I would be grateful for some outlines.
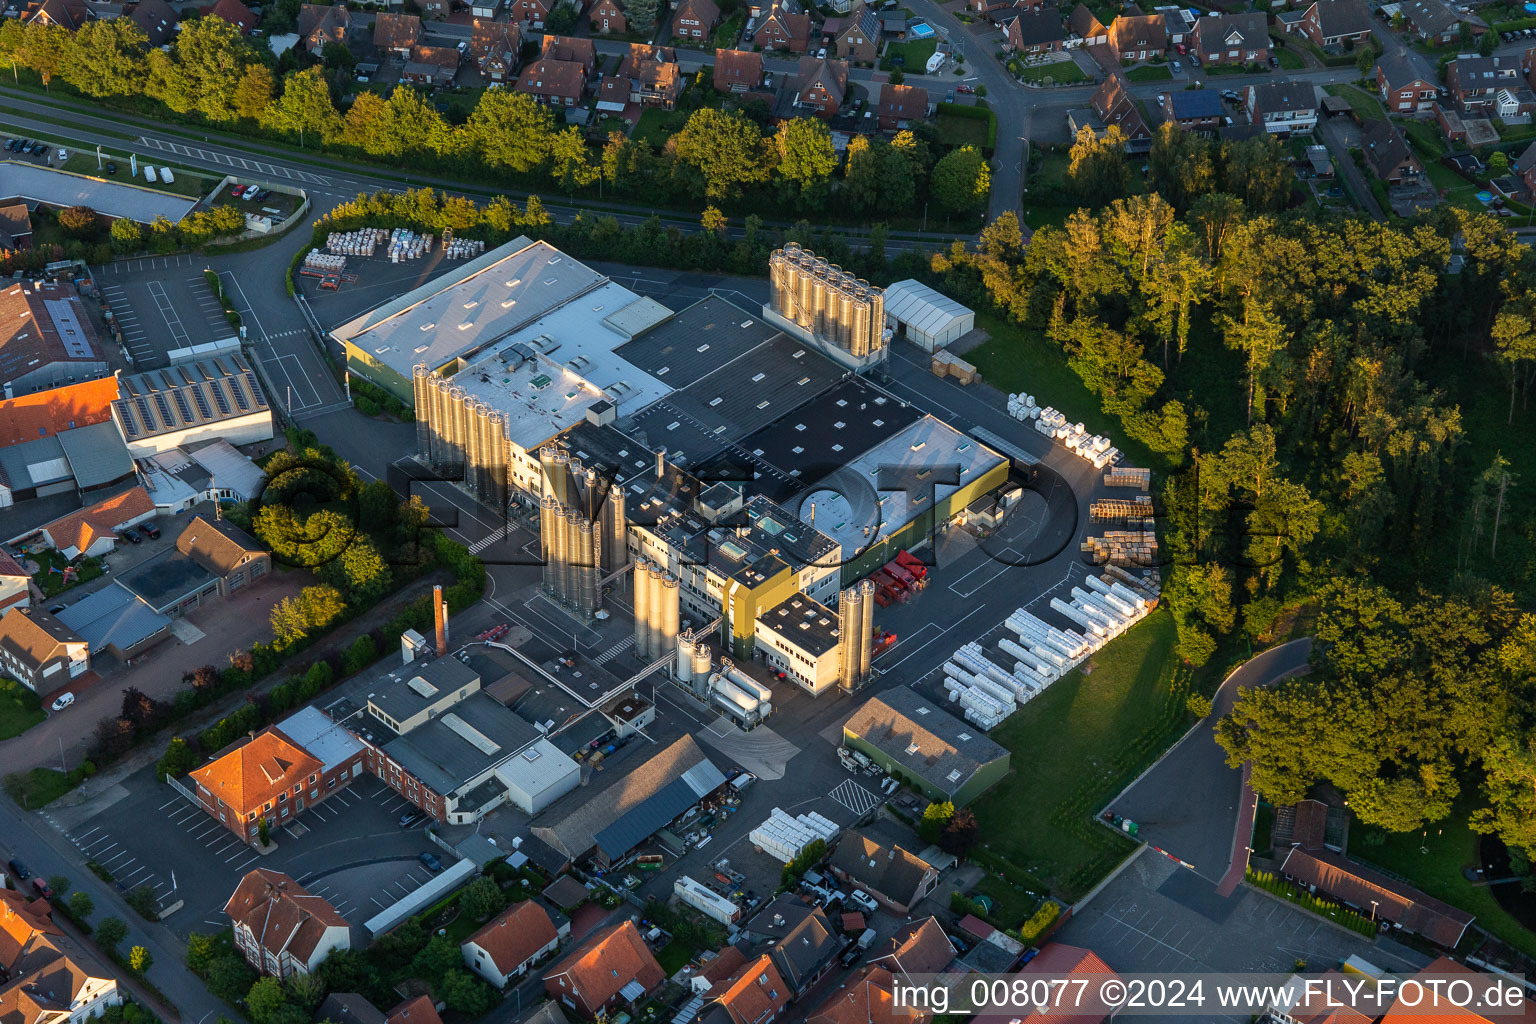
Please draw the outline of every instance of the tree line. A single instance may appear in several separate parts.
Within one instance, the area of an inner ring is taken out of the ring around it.
[[[608,197],[642,199],[649,205],[785,206],[802,212],[852,216],[909,216],[929,200],[940,214],[970,215],[986,206],[991,172],[981,151],[969,145],[946,151],[932,126],[922,124],[889,140],[856,137],[840,158],[825,122],[797,117],[771,130],[766,107],[758,102],[731,113],[702,106],[702,92],[711,87],[701,71],[684,99],[686,123],[660,147],[616,131],[595,147],[579,127],[563,125],[555,111],[514,90],[486,89],[462,123],[451,121],[422,90],[399,84],[387,95],[365,90],[348,100],[349,63],[340,57],[285,56],[286,74],[276,58],[242,38],[234,25],[212,16],[184,20],[168,49],[150,48],[142,31],[130,19],[90,22],[74,33],[52,24],[0,22],[0,58],[33,71],[49,89],[56,79],[94,99],[142,109],[146,100],[185,120],[416,169]]]

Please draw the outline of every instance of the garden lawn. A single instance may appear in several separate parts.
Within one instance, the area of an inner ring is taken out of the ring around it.
[[[644,139],[659,151],[670,138],[685,126],[688,116],[688,112],[677,110],[669,111],[653,107],[646,109],[641,113],[631,137],[635,139]]]
[[[958,116],[941,111],[938,115],[937,124],[939,139],[943,145],[957,147],[969,145],[981,149],[985,148],[988,135],[988,120],[980,118],[970,118]]]
[[[968,895],[973,899],[981,895],[987,896],[992,902],[992,909],[989,917],[997,926],[1007,930],[1016,929],[1039,907],[1041,900],[1037,890],[1033,896],[1027,884],[1013,883],[989,873],[976,884]]]
[[[1172,78],[1172,71],[1167,65],[1150,64],[1131,69],[1124,74],[1129,81],[1140,82],[1146,82],[1168,80]]]
[[[888,69],[892,66],[891,58],[899,56],[904,59],[904,63],[900,65],[906,75],[924,75],[928,60],[937,49],[937,38],[899,43],[890,43],[880,63],[882,67]]]
[[[1291,70],[1306,68],[1306,63],[1300,55],[1288,49],[1279,49],[1274,52],[1281,68]]]
[[[1020,77],[1025,81],[1036,84],[1055,83],[1071,84],[1086,81],[1087,77],[1074,61],[1067,61],[1023,66]]]
[[[73,564],[74,571],[66,583],[64,572],[72,564],[54,549],[45,549],[29,556],[39,563],[40,569],[32,578],[42,591],[45,598],[51,598],[72,587],[98,578],[103,575],[100,560],[94,557],[87,557]]]
[[[1326,93],[1345,98],[1354,112],[1363,118],[1378,119],[1385,118],[1385,111],[1378,99],[1355,86],[1344,84],[1336,84],[1324,86]]]
[[[82,778],[68,775],[51,768],[38,767],[25,772],[14,773],[5,777],[4,786],[7,793],[23,810],[37,810],[78,786]]]
[[[1481,802],[1476,786],[1463,785],[1462,794],[1450,816],[1420,833],[1389,833],[1357,824],[1351,828],[1350,855],[1403,877],[1428,894],[1476,916],[1475,927],[1480,927],[1527,955],[1536,956],[1536,936],[1500,907],[1489,887],[1473,885],[1462,874],[1463,867],[1477,865],[1480,835],[1469,828],[1467,821],[1471,811]]]
[[[663,969],[669,978],[689,963],[694,955],[694,951],[691,945],[678,939],[673,939],[668,945],[657,951],[656,956],[657,962]]]
[[[1170,613],[1160,609],[1100,651],[1082,668],[1059,680],[994,731],[990,738],[1012,751],[1011,774],[973,806],[986,841],[978,852],[981,863],[1002,868],[1025,886],[1037,878],[1065,900],[1079,899],[1134,849],[1135,843],[1092,820],[1097,811],[1163,752],[1187,727],[1190,717],[1184,706],[1195,675],[1177,665],[1173,653],[1176,636]]]
[[[0,680],[0,741],[12,738],[44,720],[46,716],[38,696],[16,681],[10,680]]]

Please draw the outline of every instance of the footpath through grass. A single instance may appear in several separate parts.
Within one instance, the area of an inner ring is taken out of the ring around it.
[[[1178,665],[1173,653],[1176,636],[1170,613],[1160,609],[1092,657],[1087,664],[1052,685],[1044,694],[1024,706],[990,736],[1012,752],[1012,773],[974,806],[985,842],[978,859],[1001,868],[1019,882],[1037,879],[1067,901],[1078,899],[1134,849],[1134,842],[1091,820],[1095,813],[1172,743],[1190,723],[1184,703],[1196,676]]]

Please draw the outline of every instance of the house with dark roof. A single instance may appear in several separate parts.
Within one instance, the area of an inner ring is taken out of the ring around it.
[[[616,80],[624,87],[626,103],[637,103],[644,107],[658,107],[669,110],[674,108],[683,86],[683,76],[673,47],[631,42],[613,79],[603,81],[606,87],[611,80]]]
[[[745,93],[759,87],[763,80],[763,61],[761,52],[730,49],[717,49],[713,75],[714,88],[721,92]]]
[[[580,63],[589,79],[596,75],[597,63],[597,54],[594,41],[588,38],[569,37],[549,34],[545,34],[541,39],[540,54],[541,59]]]
[[[1524,185],[1527,192],[1536,195],[1536,142],[1523,151],[1519,157],[1511,164],[1511,171]]]
[[[323,5],[306,3],[301,6],[296,27],[302,45],[311,53],[319,53],[328,42],[346,46],[351,26],[351,15],[348,8],[340,4]]]
[[[588,11],[588,20],[591,32],[604,34],[610,32],[623,33],[627,31],[627,13],[620,0],[597,0]]]
[[[1361,148],[1366,164],[1376,176],[1389,185],[1398,185],[1407,180],[1417,179],[1423,174],[1423,166],[1410,149],[1401,132],[1394,126],[1384,119],[1370,119],[1363,126],[1361,136]]]
[[[1167,121],[1171,121],[1189,130],[1208,133],[1219,127],[1225,114],[1220,95],[1216,89],[1196,89],[1163,92],[1158,96],[1158,105]]]
[[[1463,56],[1449,62],[1445,69],[1445,84],[1451,98],[1463,113],[1485,116],[1495,104],[1497,92],[1502,89],[1519,88],[1524,82],[1519,66],[1513,59],[1496,56]]]
[[[937,884],[939,872],[916,855],[893,843],[887,845],[860,831],[850,831],[841,838],[829,861],[830,870],[840,879],[866,892],[884,907],[898,914],[908,915],[916,905],[933,891]]]
[[[844,942],[820,907],[812,907],[794,895],[785,893],[776,898],[746,925],[746,931],[758,938],[772,942],[769,954],[779,975],[794,993],[793,998],[800,998],[833,967]]]
[[[951,715],[933,701],[902,685],[870,698],[844,725],[844,743],[866,754],[888,772],[934,800],[947,800],[958,806],[965,805],[1002,779],[1010,769],[1009,751],[989,739],[980,729]]]
[[[850,67],[848,61],[807,56],[799,60],[797,77],[793,95],[795,107],[825,119],[835,117],[840,109],[847,92]]]
[[[1022,11],[1005,21],[1002,26],[1004,49],[1014,53],[1029,54],[1039,54],[1064,50],[1066,43],[1066,35],[1059,12],[1054,6],[1043,6],[1026,11]]]
[[[1027,987],[1033,979],[1065,979],[1068,986],[1075,989],[1077,978],[1084,983],[1085,998],[1066,1011],[1043,1006],[1029,1011],[1013,1010],[975,1015],[971,1020],[976,1024],[1050,1024],[1055,1021],[1070,1024],[1101,1024],[1116,1017],[1120,1008],[1099,998],[1099,983],[1119,977],[1091,950],[1052,941],[1044,946],[1038,955],[1014,972],[1013,979]]]
[[[512,0],[511,7],[512,13],[511,18],[521,26],[523,30],[542,30],[544,22],[555,6],[555,0]]]
[[[896,979],[889,970],[875,964],[866,964],[854,972],[843,985],[832,990],[826,998],[807,1015],[807,1024],[923,1024],[933,1016],[926,1008],[897,1004],[895,996]]]
[[[1421,62],[1404,49],[1380,55],[1376,68],[1376,80],[1379,94],[1388,111],[1394,113],[1424,112],[1432,108],[1439,93],[1438,83],[1433,73],[1421,66]]]
[[[126,588],[113,584],[76,600],[58,613],[58,619],[85,640],[93,658],[103,653],[109,653],[122,662],[135,657],[155,644],[169,637],[170,619],[156,611]]]
[[[223,520],[210,521],[196,516],[178,538],[174,547],[154,554],[117,575],[116,583],[140,598],[156,611],[173,618],[181,617],[214,600],[229,596],[242,587],[267,575],[270,570],[270,555],[250,536]]]
[[[79,29],[88,21],[89,9],[84,0],[42,0],[42,2],[31,5],[24,16],[26,24],[34,23],[57,26],[72,32]]]
[[[920,975],[938,974],[944,971],[956,957],[957,951],[942,926],[935,917],[931,916],[900,930],[892,938],[889,952],[870,956],[870,963],[888,969],[894,976],[908,979]]]
[[[71,629],[43,609],[13,607],[0,618],[0,665],[5,675],[16,680],[40,696],[62,689],[90,668],[88,644]]]
[[[460,52],[455,46],[431,46],[419,44],[412,48],[409,58],[401,71],[401,81],[410,84],[441,88],[451,85],[458,69]]]
[[[1286,25],[1287,31],[1304,35],[1316,45],[1328,51],[1335,51],[1364,41],[1372,35],[1371,11],[1364,0],[1314,0],[1299,19]]]
[[[1459,37],[1461,16],[1441,0],[1404,0],[1399,5],[1400,12],[1410,27],[1421,39],[1436,45],[1451,43]],[[1475,34],[1481,34],[1473,22],[1468,18]]]
[[[881,35],[879,17],[875,7],[867,3],[861,3],[856,6],[835,38],[835,51],[838,58],[861,64],[872,64],[878,54]]]
[[[1248,12],[1239,14],[1207,15],[1198,20],[1193,33],[1194,51],[1205,64],[1250,64],[1267,62],[1269,56],[1270,44],[1266,15],[1261,12]]]
[[[633,921],[626,920],[595,933],[566,957],[550,967],[544,975],[545,989],[551,1000],[558,1002],[584,1019],[591,1019],[622,1004],[632,1010],[667,979],[665,973],[645,943]]]
[[[19,250],[31,248],[33,231],[29,211],[25,203],[20,201],[0,206],[0,250]]]
[[[374,46],[392,56],[402,59],[408,59],[412,50],[421,39],[423,32],[422,21],[418,15],[381,12],[375,16],[374,29]]]
[[[74,289],[66,285],[23,281],[0,290],[0,377],[7,397],[57,387],[69,383],[106,376],[110,372],[95,331]]]
[[[406,999],[387,1012],[378,1010],[366,997],[356,993],[332,993],[323,1000],[317,1011],[317,1019],[336,1024],[443,1024],[430,997],[424,995]]]
[[[1419,935],[1444,948],[1455,948],[1474,920],[1474,916],[1433,898],[1403,882],[1390,878],[1327,850],[1310,851],[1292,847],[1279,869],[1283,876],[1317,894],[1334,899],[1374,919],[1386,921]]]
[[[1309,82],[1299,82],[1288,79],[1279,79],[1257,85],[1251,85],[1246,89],[1245,104],[1251,123],[1256,126],[1262,124],[1266,132],[1273,134],[1309,133],[1315,129],[1317,121],[1316,87]]]
[[[313,895],[284,873],[256,867],[244,876],[223,910],[232,923],[235,946],[256,971],[283,980],[297,974],[310,974],[332,951],[350,949],[350,933],[347,923],[325,899]]]
[[[211,521],[196,515],[175,541],[175,550],[217,579],[219,596],[226,597],[243,586],[265,576],[271,569],[271,555],[254,538],[226,520],[218,518]]]
[[[1271,831],[1271,842],[1275,850],[1284,850],[1292,846],[1314,851],[1326,848],[1341,853],[1347,841],[1349,814],[1347,808],[1330,806],[1319,800],[1308,798],[1291,805],[1276,806],[1274,822]]]
[[[811,19],[797,0],[775,0],[755,30],[752,42],[766,50],[773,49],[802,53],[808,51],[811,35]]]
[[[680,0],[675,12],[672,25],[672,36],[689,41],[701,41],[709,38],[721,17],[719,9],[713,0]]]
[[[881,85],[878,106],[878,119],[881,130],[896,131],[904,129],[912,122],[924,120],[933,113],[935,106],[930,100],[926,89],[918,86],[903,84],[893,85],[887,82]]]
[[[562,935],[538,900],[520,900],[472,935],[460,946],[465,966],[499,989],[505,987],[509,981],[524,975],[543,958],[557,949]],[[569,921],[563,924],[564,935],[569,935]]]
[[[526,93],[547,104],[558,106],[573,106],[581,100],[585,92],[587,77],[585,65],[575,61],[540,59],[524,69],[515,87],[518,91]]]
[[[511,80],[517,68],[521,44],[521,33],[516,23],[499,21],[483,18],[474,18],[468,54],[476,63],[480,71],[490,82],[503,84]]]

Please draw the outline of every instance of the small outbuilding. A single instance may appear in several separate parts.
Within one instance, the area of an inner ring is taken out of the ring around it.
[[[973,329],[975,325],[975,312],[937,291],[913,279],[893,283],[885,292],[884,305],[888,326],[927,352],[933,352],[946,346]]]

